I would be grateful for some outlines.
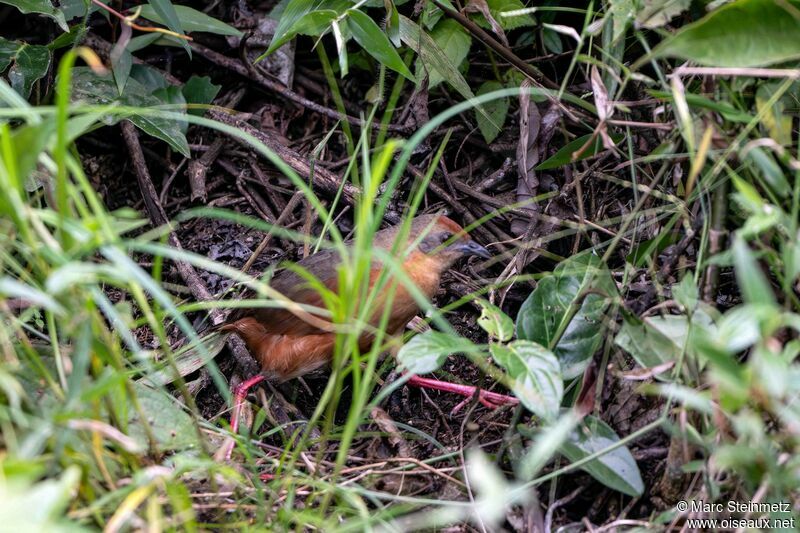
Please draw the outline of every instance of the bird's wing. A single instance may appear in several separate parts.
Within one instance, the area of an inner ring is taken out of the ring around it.
[[[253,317],[271,334],[309,335],[324,332],[319,328],[284,308],[271,308],[256,307],[252,308],[238,308],[228,319],[229,324],[246,317]],[[322,296],[307,279],[294,270],[287,269],[278,273],[268,282],[271,287],[294,302],[302,305],[318,307],[324,309],[325,305]],[[307,273],[315,277],[329,290],[336,291],[338,286],[338,273],[337,268],[340,263],[340,254],[334,250],[322,250],[303,259],[295,264]]]

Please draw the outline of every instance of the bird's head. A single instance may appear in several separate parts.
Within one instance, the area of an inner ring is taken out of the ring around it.
[[[446,216],[440,215],[423,215],[414,218],[411,227],[411,235],[413,239],[417,239],[419,251],[434,257],[447,266],[451,265],[462,257],[475,256],[490,258],[491,256],[487,249],[475,242],[461,226]]]

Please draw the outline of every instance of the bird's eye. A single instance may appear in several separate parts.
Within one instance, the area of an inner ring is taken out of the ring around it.
[[[443,243],[449,240],[453,237],[453,234],[449,232],[443,232],[441,235],[441,242]]]

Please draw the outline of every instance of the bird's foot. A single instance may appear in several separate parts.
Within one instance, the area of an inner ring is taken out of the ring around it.
[[[454,414],[467,405],[477,392],[479,402],[483,405],[491,409],[495,409],[505,405],[516,405],[520,402],[516,397],[505,395],[484,390],[473,386],[457,384],[413,375],[406,384],[418,387],[439,390],[461,395],[467,397],[464,401],[458,404],[450,413]]]

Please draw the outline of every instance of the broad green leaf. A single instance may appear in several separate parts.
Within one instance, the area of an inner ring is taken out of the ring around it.
[[[662,317],[652,317],[641,320],[632,316],[626,316],[619,331],[616,336],[614,342],[633,357],[642,368],[652,368],[670,361],[677,361],[684,348],[689,330],[688,318],[684,315],[669,315]],[[658,379],[664,379],[667,377],[659,374]]]
[[[395,48],[399,48],[402,44],[399,33],[399,13],[393,0],[384,0],[384,3],[387,14],[385,25],[387,35],[392,44]]]
[[[687,10],[691,4],[691,0],[644,0],[639,7],[639,11],[636,15],[636,26],[651,29],[663,26],[676,16]]]
[[[176,399],[162,391],[151,388],[141,383],[135,382],[134,389],[143,412],[147,417],[160,450],[176,450],[190,448],[197,446],[197,434],[192,419],[179,404]],[[135,409],[127,404],[126,409],[128,417],[129,436],[145,449],[149,445],[143,423]]]
[[[413,374],[425,374],[433,372],[439,369],[449,355],[457,353],[474,353],[479,352],[479,348],[465,338],[430,330],[414,337],[399,350],[397,358],[402,368]]]
[[[339,15],[335,10],[319,10],[310,12],[301,17],[292,27],[289,33],[292,38],[297,34],[313,36],[317,36],[322,34],[330,28],[332,23]]]
[[[130,76],[141,84],[145,90],[151,93],[159,89],[166,88],[169,84],[163,74],[156,69],[147,65],[137,64],[132,65]]]
[[[693,333],[700,330],[707,335],[716,336],[717,329],[711,317],[701,306],[691,316],[691,320],[685,315],[672,315],[648,317],[641,319],[631,316],[625,316],[620,330],[615,338],[614,342],[633,357],[639,365],[645,368],[652,368],[673,361],[677,361],[685,350],[691,345],[688,341]],[[668,374],[659,374],[658,379],[668,379]]]
[[[535,19],[530,13],[520,14],[513,13],[528,7],[520,0],[486,0],[491,14],[504,30],[510,30],[528,26],[533,26],[537,23]],[[489,28],[490,24],[482,16],[479,19],[479,25]]]
[[[41,14],[54,20],[64,32],[69,31],[63,12],[53,6],[50,0],[0,0],[0,4],[10,5],[17,8],[21,13],[26,14],[32,13],[37,14]]]
[[[559,54],[563,52],[563,45],[560,34],[552,29],[545,26],[542,30],[542,38],[544,46],[550,53]]]
[[[347,14],[347,25],[354,38],[364,49],[368,53],[382,64],[414,82],[414,77],[407,67],[383,30],[370,17],[360,10],[349,10]]]
[[[430,37],[442,52],[444,60],[449,63],[448,71],[454,71],[458,72],[458,68],[467,57],[472,41],[471,37],[457,21],[448,18],[440,21],[430,33]],[[433,88],[443,81],[451,82],[448,72],[441,71],[440,66],[427,60],[424,55],[419,54],[417,75],[421,78],[426,70],[429,76],[429,88]]]
[[[51,61],[51,52],[46,46],[36,45],[30,45],[26,43],[22,43],[14,53],[11,66],[8,72],[8,78],[12,88],[25,98],[29,97],[33,84],[47,74]]]
[[[603,325],[602,321],[606,307],[616,294],[616,287],[608,272],[596,256],[583,255],[564,262],[557,267],[553,273],[541,279],[536,288],[522,305],[517,316],[517,337],[535,342],[550,347],[559,331],[564,331],[553,350],[559,361],[565,379],[573,379],[581,374],[602,342]],[[580,307],[570,320],[570,309],[573,304]]]
[[[211,83],[210,78],[206,76],[202,77],[192,76],[184,85],[181,89],[186,102],[190,104],[208,105],[212,102],[222,86]],[[205,109],[190,107],[187,112],[197,116],[201,116],[205,113]]]
[[[152,95],[160,100],[164,104],[176,106],[180,106],[180,109],[185,109],[186,105],[186,101],[180,87],[170,85],[170,86],[154,91]],[[181,132],[185,135],[188,129],[188,122],[184,120],[179,120],[177,124]]]
[[[421,31],[418,25],[401,14],[400,19],[400,33],[402,41],[416,52],[421,60],[432,69],[438,71],[451,86],[464,98],[468,100],[475,97],[468,83],[435,41],[429,36],[427,32]],[[476,106],[477,110],[490,120],[483,106]]]
[[[222,35],[241,36],[242,32],[235,28],[215,18],[209,16],[202,12],[187,6],[181,5],[174,5],[174,10],[178,18],[178,23],[182,31],[186,33],[195,32],[204,32]],[[151,3],[141,6],[141,16],[152,21],[169,26],[161,12],[156,10]]]
[[[256,62],[260,61],[264,58],[272,53],[295,36],[296,32],[292,33],[293,26],[304,16],[315,9],[318,5],[318,0],[291,0],[286,6],[280,15],[278,23],[269,46],[265,52],[257,58]]]
[[[132,55],[127,49],[123,49],[119,55],[115,57],[112,57],[112,71],[119,95],[123,93],[126,84],[129,77],[132,66]]]
[[[73,99],[99,104],[107,104],[118,103],[126,106],[144,108],[156,108],[161,105],[162,101],[155,97],[140,83],[132,76],[128,81],[124,95],[117,94],[116,86],[111,75],[99,76],[86,67],[75,67],[73,71]],[[190,155],[188,144],[176,121],[162,118],[152,113],[143,113],[139,114],[134,112],[128,119],[141,130],[166,142],[174,149],[186,157]],[[111,120],[118,121],[119,117],[113,116]]]
[[[153,15],[159,17],[159,22],[165,25],[172,31],[178,34],[184,34],[181,25],[181,20],[176,11],[175,7],[170,0],[148,0],[148,4],[153,10]],[[181,40],[181,45],[191,58],[191,49],[185,40]]]
[[[537,343],[524,340],[518,340],[506,345],[494,343],[490,345],[490,352],[496,363],[505,369],[512,381],[511,387],[515,395],[525,407],[542,418],[548,420],[553,420],[558,414],[563,396],[563,382],[560,365],[554,354],[549,350]]]
[[[23,43],[8,40],[0,37],[0,72],[4,71],[12,61],[17,50],[21,45]]]
[[[91,530],[67,519],[66,514],[70,504],[74,499],[81,482],[81,469],[77,466],[73,465],[66,468],[59,478],[46,479],[33,484],[29,480],[3,472],[3,481],[0,485],[0,521],[5,531],[25,532],[44,531],[58,533],[77,533]]]
[[[736,277],[745,302],[753,304],[771,305],[775,305],[775,298],[772,288],[749,247],[739,235],[734,238],[733,251]]]
[[[800,18],[796,16],[800,4],[795,0],[786,0],[785,4],[771,0],[737,0],[716,9],[698,21],[683,27],[674,35],[664,41],[653,50],[653,57],[671,56],[691,60],[702,65],[722,67],[760,67],[800,58]]]
[[[645,491],[639,468],[635,460],[626,446],[619,446],[580,467],[598,481],[610,488],[631,496],[639,496]],[[584,419],[581,425],[574,430],[568,439],[561,447],[559,451],[570,461],[575,462],[595,453],[602,451],[618,443],[620,439],[611,427],[601,420],[590,415]]]
[[[620,37],[624,35],[631,21],[636,16],[636,2],[633,0],[610,0],[608,12],[612,18],[612,41],[616,42]]]
[[[766,151],[760,147],[755,146],[751,148],[747,153],[747,160],[752,163],[756,167],[758,177],[781,198],[785,198],[790,194],[792,190],[782,168],[778,164],[771,152]],[[770,213],[779,216],[781,216],[777,213]],[[789,121],[791,124],[791,116]]]
[[[29,123],[14,130],[12,136],[16,154],[17,154],[16,161],[17,171],[20,177],[29,179],[28,186],[30,183],[31,173],[36,170],[41,152],[46,148],[48,142],[56,131],[55,122],[56,121],[49,117],[38,124]]]
[[[691,271],[687,271],[680,282],[672,286],[671,290],[673,298],[685,309],[687,313],[691,313],[697,306],[699,299],[698,289],[694,281],[693,274]]]
[[[511,318],[502,311],[501,309],[485,300],[479,300],[482,310],[477,322],[480,327],[489,334],[489,336],[501,342],[509,341],[513,337],[514,331],[514,324]]]
[[[420,20],[422,25],[429,30],[433,28],[441,20],[444,15],[444,12],[432,2],[428,1],[423,9],[422,15]],[[441,4],[452,9],[456,9],[450,0],[440,0]]]
[[[535,170],[544,170],[557,168],[562,166],[594,156],[604,150],[603,143],[601,138],[598,134],[592,141],[593,134],[587,134],[572,141],[560,149],[552,156],[538,165]],[[609,135],[615,144],[620,142],[624,136],[620,134]],[[573,159],[575,153],[584,148],[587,143],[591,143],[581,153],[577,158]]]
[[[508,99],[503,97],[484,104],[485,115],[476,111],[476,120],[484,139],[488,143],[493,142],[502,129],[508,113],[509,105]],[[488,81],[481,85],[477,92],[477,96],[498,90],[503,89],[503,85],[495,81]]]

